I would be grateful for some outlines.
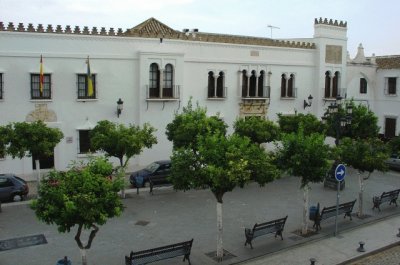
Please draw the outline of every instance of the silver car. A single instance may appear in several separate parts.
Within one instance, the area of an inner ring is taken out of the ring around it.
[[[390,158],[385,161],[389,168],[392,169],[400,170],[400,155],[396,154],[392,154]]]

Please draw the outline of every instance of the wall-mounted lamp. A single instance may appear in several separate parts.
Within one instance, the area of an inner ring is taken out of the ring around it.
[[[119,119],[120,114],[122,113],[123,107],[123,102],[120,97],[119,100],[117,102],[117,115]]]
[[[304,110],[306,107],[310,107],[312,105],[312,101],[313,97],[310,95],[309,94],[308,101],[304,100]]]

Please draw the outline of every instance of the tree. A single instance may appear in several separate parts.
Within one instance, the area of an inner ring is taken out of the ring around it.
[[[61,233],[69,233],[74,226],[78,226],[75,238],[77,244],[81,251],[83,265],[87,265],[86,250],[90,248],[93,240],[99,230],[98,226],[106,224],[107,219],[120,215],[124,209],[121,200],[117,194],[123,184],[121,179],[112,180],[108,177],[112,174],[112,165],[104,158],[99,157],[91,160],[86,164],[75,164],[68,171],[64,172],[52,171],[43,181],[39,189],[39,199],[33,201],[31,206],[39,220],[49,225],[55,224]],[[91,229],[87,244],[84,246],[81,240],[81,234],[83,229]]]
[[[12,130],[11,130],[10,126],[0,126],[0,157],[5,157],[7,152],[7,147],[9,143],[9,139],[8,139],[11,134]]]
[[[259,117],[251,116],[252,117],[239,118],[235,121],[234,126],[235,133],[241,136],[245,136],[249,137],[252,142],[258,144],[275,141],[279,136],[279,128],[274,122]]]
[[[318,133],[314,133],[309,135],[304,134],[301,124],[298,132],[294,132],[289,134],[284,134],[281,139],[282,145],[277,147],[277,158],[282,169],[286,171],[291,175],[301,178],[301,187],[303,190],[303,198],[304,206],[303,211],[302,234],[307,234],[308,230],[308,221],[307,223],[308,211],[309,183],[317,183],[323,181],[325,175],[329,167],[328,161],[330,154],[330,150],[328,145],[324,144],[324,135]]]
[[[40,182],[40,157],[47,157],[53,155],[55,146],[60,142],[63,137],[63,133],[57,128],[50,128],[46,126],[46,124],[41,121],[37,121],[32,123],[22,122],[18,122],[7,125],[9,147],[8,147],[6,153],[12,156],[12,158],[17,157],[21,159],[27,154],[36,158],[35,163],[36,163],[37,177],[37,181],[38,187]]]
[[[91,132],[91,147],[95,150],[101,150],[105,152],[107,156],[112,156],[119,159],[121,168],[126,166],[130,158],[141,153],[144,148],[150,148],[152,145],[157,143],[157,138],[152,134],[157,130],[146,122],[141,129],[140,126],[130,125],[127,127],[122,124],[116,124],[106,120],[102,120],[95,126]],[[125,156],[126,158],[125,163],[123,160]]]
[[[270,162],[263,148],[254,144],[246,137],[241,137],[235,134],[227,137],[221,133],[199,135],[195,148],[187,147],[182,147],[174,150],[171,160],[172,162],[172,169],[170,178],[176,190],[186,190],[200,188],[210,188],[217,201],[217,225],[218,229],[217,242],[217,258],[222,261],[223,253],[222,230],[222,206],[224,193],[232,191],[236,187],[244,187],[250,180],[252,169],[257,168],[257,181],[262,185],[278,177],[279,172]],[[253,161],[250,159],[258,159]]]
[[[207,117],[207,110],[198,106],[194,110],[190,99],[186,107],[183,107],[183,112],[180,114],[176,113],[173,121],[167,125],[166,130],[167,139],[173,142],[173,147],[176,148],[188,146],[196,146],[196,137],[199,135],[203,135],[207,133],[220,132],[225,134],[227,126],[222,119],[217,116]]]
[[[312,114],[308,113],[309,114],[304,114],[300,113],[295,115],[288,115],[278,114],[278,122],[280,129],[282,133],[287,133],[298,132],[301,123],[303,127],[303,135],[309,135],[313,133],[325,133],[325,127],[322,123],[317,117]]]
[[[196,109],[192,108],[191,100],[181,114],[176,113],[173,121],[167,125],[167,135],[169,140],[173,141],[174,150],[171,159],[172,166],[170,178],[176,190],[185,190],[201,188],[209,188],[214,195],[217,201],[217,225],[218,229],[217,240],[217,258],[222,261],[223,253],[222,230],[222,206],[224,193],[232,191],[236,187],[242,187],[249,182],[252,176],[261,185],[271,181],[279,176],[279,170],[272,164],[273,158],[268,155],[262,147],[251,142],[249,138],[240,136],[236,134],[230,136],[226,136],[226,131],[227,125],[219,118],[214,116],[208,117],[206,113],[206,109],[197,105]]]
[[[131,157],[138,155],[142,152],[144,148],[150,148],[152,145],[157,143],[157,138],[152,134],[157,130],[147,123],[144,123],[143,127],[131,125],[128,127],[122,124],[116,124],[107,120],[99,121],[99,122],[91,132],[91,147],[95,150],[101,150],[105,152],[107,156],[117,157],[120,162],[120,168],[118,169],[118,173],[121,177],[125,177],[125,169]],[[125,188],[123,187],[121,196],[125,199]],[[123,160],[125,156],[126,158],[125,163]]]
[[[358,216],[363,218],[363,202],[364,180],[366,180],[370,177],[371,173],[376,170],[381,171],[386,171],[387,167],[385,161],[389,156],[387,148],[383,142],[377,138],[365,139],[358,139],[344,138],[339,145],[339,154],[343,162],[357,170],[358,170],[360,191],[359,189],[359,207]],[[366,177],[361,175],[367,172],[368,174]]]
[[[400,135],[389,140],[388,144],[387,142],[388,150],[390,150],[391,154],[400,154]]]

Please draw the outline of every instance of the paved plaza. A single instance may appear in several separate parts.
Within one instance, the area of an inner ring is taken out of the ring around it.
[[[365,183],[364,204],[365,218],[361,219],[354,215],[352,221],[339,215],[338,223],[339,235],[334,237],[334,218],[321,222],[322,230],[309,237],[301,237],[297,231],[301,228],[302,214],[302,192],[299,179],[294,177],[284,177],[260,188],[255,182],[243,188],[225,194],[223,203],[224,249],[230,253],[229,258],[220,263],[211,258],[209,254],[216,251],[216,235],[217,231],[216,212],[216,200],[209,190],[174,191],[171,187],[156,188],[151,196],[146,189],[141,189],[138,196],[135,190],[129,190],[127,196],[123,201],[126,208],[121,217],[112,219],[100,228],[87,255],[89,265],[111,265],[124,264],[124,257],[132,250],[137,251],[179,242],[194,239],[191,257],[192,264],[245,264],[249,265],[266,264],[310,264],[310,258],[316,258],[318,264],[339,264],[400,241],[396,235],[400,226],[400,208],[386,203],[381,206],[382,211],[372,210],[372,197],[391,190],[400,188],[400,172],[390,171],[386,173],[373,173]],[[38,221],[26,202],[3,204],[3,210],[0,214],[0,240],[36,235],[43,235],[48,243],[32,246],[0,251],[0,265],[10,265],[26,263],[32,265],[56,264],[57,260],[67,255],[71,260],[73,265],[81,264],[79,248],[74,240],[76,229],[67,234],[58,233],[56,227],[47,225]],[[253,242],[254,249],[245,246],[244,227],[249,228],[258,223],[280,218],[288,215],[282,240],[271,235],[256,238]],[[324,188],[322,183],[311,184],[310,197],[310,205],[315,205],[319,202],[322,207],[336,205],[336,191]],[[356,171],[349,169],[346,178],[346,187],[340,194],[340,203],[358,199],[358,180]],[[172,264],[188,264],[180,258],[174,258],[169,260],[158,262],[159,265]],[[359,241],[365,241],[366,253],[360,253],[356,251]],[[354,213],[358,210],[358,202],[356,202]],[[87,238],[87,232],[83,238]]]

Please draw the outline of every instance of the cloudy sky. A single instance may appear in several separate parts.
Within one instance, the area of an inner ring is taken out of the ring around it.
[[[271,30],[268,25],[280,28],[272,31],[272,38],[311,38],[313,33],[314,18],[331,18],[348,22],[348,49],[352,58],[355,56],[359,43],[363,44],[366,56],[375,55],[387,55],[400,54],[400,33],[399,29],[400,21],[400,0],[333,0],[329,1],[315,0],[212,0],[0,0],[0,21],[7,25],[10,21],[15,24],[24,23],[61,25],[98,27],[129,29],[149,18],[154,17],[174,29],[178,30],[196,28],[203,32],[207,32],[264,37],[271,37]]]

